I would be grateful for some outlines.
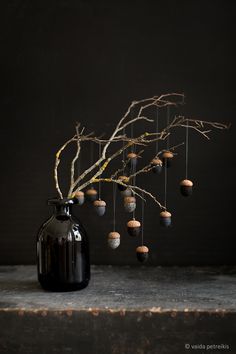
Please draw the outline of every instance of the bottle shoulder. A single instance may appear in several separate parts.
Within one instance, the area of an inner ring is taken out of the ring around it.
[[[42,226],[39,231],[38,235],[38,239],[53,238],[51,239],[58,238],[63,238],[70,241],[71,240],[81,241],[83,239],[87,239],[87,235],[85,230],[84,228],[74,216],[70,216],[64,219],[59,218],[54,215],[52,215]]]

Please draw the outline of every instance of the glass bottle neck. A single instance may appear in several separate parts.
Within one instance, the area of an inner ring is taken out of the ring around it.
[[[72,205],[74,204],[74,200],[72,199],[67,198],[61,199],[54,198],[48,200],[48,205],[54,207],[54,216],[58,219],[62,220],[66,220],[70,218],[71,217],[71,213]]]
[[[69,205],[56,205],[55,208],[55,214],[58,218],[58,216],[66,217],[70,217],[71,215],[71,206]]]

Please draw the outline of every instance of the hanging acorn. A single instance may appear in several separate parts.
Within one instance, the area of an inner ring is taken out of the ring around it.
[[[98,194],[96,190],[93,188],[88,188],[90,189],[86,190],[85,195],[86,195],[86,199],[91,202],[94,202],[97,198],[97,194]]]
[[[124,183],[127,184],[129,182],[129,178],[126,176],[122,175],[118,177],[118,181],[119,180]],[[122,191],[123,191],[127,189],[127,187],[120,184],[117,184],[119,190]]]
[[[83,204],[85,199],[84,194],[84,192],[82,191],[77,191],[74,196],[74,198],[75,198],[78,205],[82,205]]]
[[[95,208],[96,213],[100,216],[103,216],[105,214],[106,208],[106,202],[102,200],[98,199],[100,200],[95,200],[93,203],[93,204]]]
[[[124,205],[125,211],[130,213],[134,211],[136,208],[136,198],[132,196],[130,197],[125,197],[124,200]]]
[[[193,182],[191,180],[185,179],[180,182],[180,190],[182,195],[187,197],[188,196],[192,195],[193,187]]]
[[[125,190],[121,191],[122,196],[124,197],[128,197],[132,196],[132,192],[130,188],[126,188]]]
[[[138,261],[142,262],[142,263],[146,262],[148,258],[148,254],[149,250],[148,247],[144,246],[138,246],[136,249],[136,253]]]
[[[135,153],[132,152],[127,155],[127,159],[129,160],[128,165],[129,167],[133,169],[134,168],[136,167],[137,163],[138,155]]]
[[[164,151],[162,155],[163,166],[166,166],[167,168],[171,166],[173,157],[174,157],[173,153],[170,151]]]
[[[141,223],[138,221],[134,219],[127,222],[127,230],[130,236],[134,236],[134,237],[139,235],[141,227]]]
[[[162,162],[159,158],[155,158],[151,161],[152,171],[153,172],[159,174],[161,173],[162,169]]]
[[[120,235],[119,233],[114,231],[115,232],[110,232],[108,235],[108,240],[107,238],[108,244],[108,246],[113,249],[117,249],[115,248],[119,247],[120,243]]]
[[[169,227],[171,224],[171,213],[167,211],[162,211],[160,214],[160,222],[161,226],[165,227]]]

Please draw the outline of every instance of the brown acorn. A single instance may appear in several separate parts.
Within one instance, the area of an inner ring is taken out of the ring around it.
[[[155,174],[156,173],[160,174],[162,170],[162,164],[163,164],[161,160],[158,158],[154,158],[151,162],[152,170]]]
[[[193,182],[191,180],[185,179],[180,182],[180,190],[182,195],[187,197],[188,196],[192,195],[193,187]]]
[[[120,243],[120,235],[119,233],[114,231],[115,232],[110,232],[108,235],[108,240],[107,238],[108,244],[108,246],[113,249],[117,249],[115,248],[119,247]]]
[[[91,202],[94,202],[97,198],[97,194],[98,194],[96,190],[93,188],[88,188],[90,189],[86,190],[85,195],[86,195],[86,199]]]
[[[106,208],[106,202],[102,200],[98,199],[100,200],[95,200],[93,203],[93,204],[95,208],[96,213],[100,216],[103,216],[105,214]]]
[[[136,207],[136,198],[132,196],[130,197],[125,197],[124,200],[124,205],[125,211],[130,213],[134,211]]]
[[[160,214],[160,222],[161,226],[168,227],[171,225],[171,213],[167,211],[162,211]]]
[[[134,168],[136,167],[137,163],[138,155],[132,152],[128,154],[127,157],[127,158],[129,161],[128,163],[129,167]]]
[[[138,221],[134,219],[127,222],[127,230],[130,236],[134,236],[134,237],[139,235],[141,226],[141,223]]]
[[[162,155],[163,166],[167,167],[167,168],[171,166],[172,160],[174,156],[172,152],[170,151],[164,151]]]
[[[147,247],[143,245],[144,246],[139,246],[136,248],[136,252],[137,258],[141,263],[142,261],[142,263],[147,261],[148,257],[149,250],[148,247]]]
[[[75,200],[76,198],[77,204],[81,205],[83,204],[85,199],[84,194],[85,193],[81,191],[77,191],[74,196]]]
[[[122,175],[118,177],[118,181],[119,180],[124,183],[127,184],[129,182],[129,178],[126,176]],[[120,184],[117,184],[118,188],[120,191],[125,191],[123,190],[127,189],[127,187]]]

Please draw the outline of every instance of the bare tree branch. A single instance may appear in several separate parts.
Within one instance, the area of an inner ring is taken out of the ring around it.
[[[79,123],[76,127],[76,135],[67,141],[58,151],[56,155],[54,170],[54,178],[57,191],[61,199],[63,198],[58,179],[58,169],[60,162],[60,157],[63,150],[71,143],[76,142],[77,146],[76,153],[71,163],[71,176],[68,197],[73,196],[77,191],[85,188],[89,185],[94,182],[100,181],[117,183],[121,184],[121,181],[116,179],[119,172],[123,170],[126,165],[129,161],[122,161],[123,165],[122,168],[113,173],[110,178],[102,178],[100,177],[112,160],[119,156],[130,147],[136,145],[147,146],[151,143],[160,140],[165,140],[171,133],[174,128],[183,127],[187,127],[196,131],[207,139],[209,139],[209,134],[212,129],[228,129],[229,125],[217,122],[210,122],[197,119],[191,119],[180,116],[175,116],[170,124],[158,132],[146,132],[139,136],[130,138],[123,133],[125,128],[132,124],[142,121],[152,122],[153,120],[145,116],[144,113],[149,107],[156,107],[160,108],[168,106],[176,106],[184,103],[184,95],[180,93],[170,93],[132,102],[125,113],[116,126],[110,138],[106,139],[102,136],[96,137],[94,133],[84,134],[84,127],[79,133]],[[75,179],[75,164],[79,157],[81,150],[81,143],[91,141],[103,145],[101,155],[98,160]],[[110,144],[122,142],[125,144],[110,156],[107,156]],[[150,163],[128,177],[131,179],[141,173],[149,172],[152,168]],[[149,192],[143,190],[136,186],[127,186],[136,194],[140,191],[154,199],[156,198]],[[131,116],[131,112],[134,108],[137,113],[135,117]],[[184,144],[182,143],[168,150],[174,150],[179,146]],[[93,172],[93,174],[85,182],[84,179]],[[156,157],[160,155],[164,150],[157,152]],[[156,202],[162,209],[163,207],[157,200]]]
[[[133,194],[138,196],[145,201],[146,201],[137,191],[141,192],[145,194],[155,201],[154,202],[163,210],[166,210],[165,206],[164,206],[158,201],[156,197],[151,194],[150,192],[145,190],[140,187],[127,184],[118,179],[115,180],[110,178],[98,178],[92,180],[92,183],[97,183],[101,182],[114,183],[124,186],[132,191]]]
[[[137,101],[132,102],[125,114],[118,123],[114,131],[107,142],[103,148],[101,156],[93,165],[81,174],[74,183],[73,190],[79,182],[84,178],[92,171],[100,165],[106,158],[106,153],[109,146],[116,136],[121,131],[126,127],[135,122],[139,120],[153,121],[142,115],[142,112],[147,108],[151,106],[163,107],[169,105],[178,105],[174,100],[177,96],[183,98],[182,94],[172,93],[174,94],[167,94],[159,96],[154,96],[153,98]],[[133,119],[129,118],[128,122],[125,122],[125,120],[130,114],[132,108],[142,103],[149,101],[149,103],[140,107],[139,111],[137,116]],[[102,170],[100,174],[106,168],[110,161],[109,157],[102,166]],[[96,177],[92,176],[95,178],[100,175],[96,173]],[[183,102],[179,102],[179,104],[182,103]]]
[[[63,144],[59,150],[57,151],[55,160],[54,171],[54,177],[56,188],[57,191],[61,199],[63,199],[63,196],[59,185],[58,174],[58,167],[60,163],[60,156],[62,152],[71,142],[76,141],[76,136],[74,136]]]
[[[77,144],[77,148],[76,153],[71,163],[71,177],[70,188],[68,194],[69,195],[71,195],[73,190],[72,187],[74,184],[74,180],[75,164],[79,157],[81,148],[80,139],[80,135],[82,135],[84,130],[84,128],[82,128],[81,133],[79,131],[80,123],[77,123],[76,126],[76,131],[77,141],[76,139]]]

